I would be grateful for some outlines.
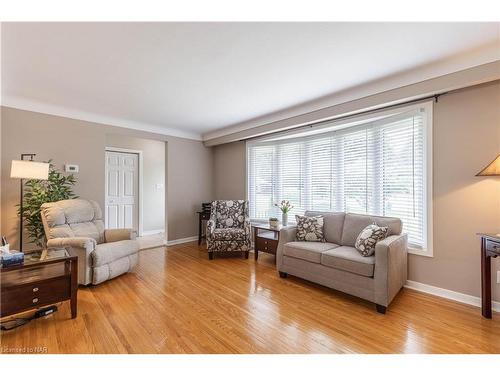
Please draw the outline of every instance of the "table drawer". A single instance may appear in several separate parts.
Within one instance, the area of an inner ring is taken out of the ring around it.
[[[497,254],[500,255],[500,242],[496,241],[491,241],[493,240],[486,239],[486,249],[488,252],[492,252]]]
[[[1,296],[1,316],[9,315],[14,313],[49,304],[62,301],[70,298],[71,288],[70,277],[62,277],[57,279],[44,281],[37,283],[26,285],[15,286],[7,289],[2,289]]]
[[[276,254],[278,242],[277,240],[274,240],[257,236],[255,242],[256,240],[255,246],[258,251],[266,252],[267,253]]]

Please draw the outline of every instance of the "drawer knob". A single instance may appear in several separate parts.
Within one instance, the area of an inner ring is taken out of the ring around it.
[[[39,288],[38,287],[34,287],[33,290],[33,292],[38,292],[39,290]]]
[[[37,303],[38,302],[38,298],[34,298],[32,301],[33,303]]]

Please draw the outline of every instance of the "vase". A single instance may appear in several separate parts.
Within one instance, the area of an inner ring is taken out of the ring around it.
[[[283,226],[287,226],[288,216],[288,214],[286,213],[282,213],[282,224]]]

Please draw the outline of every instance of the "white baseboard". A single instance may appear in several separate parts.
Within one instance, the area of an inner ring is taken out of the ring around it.
[[[198,236],[194,236],[190,237],[184,238],[172,240],[168,240],[164,243],[168,246],[170,246],[184,243],[196,241],[198,240]]]
[[[157,234],[161,234],[164,233],[164,230],[147,230],[149,231],[144,231],[142,232],[142,236],[153,235]]]
[[[426,293],[448,299],[460,302],[478,307],[481,307],[481,298],[449,290],[418,282],[410,280],[407,280],[405,287],[411,289]],[[500,302],[492,301],[492,310],[500,313]]]

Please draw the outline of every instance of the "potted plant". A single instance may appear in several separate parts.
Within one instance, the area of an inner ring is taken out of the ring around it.
[[[30,242],[35,244],[38,248],[45,248],[46,241],[45,234],[41,217],[41,205],[44,203],[77,198],[73,192],[72,189],[76,182],[74,175],[72,174],[66,176],[56,169],[49,159],[48,163],[50,163],[48,180],[26,180],[25,185],[25,189],[23,203],[23,219],[26,224],[26,230],[31,238]],[[20,209],[18,206],[18,215],[20,215]]]
[[[278,218],[274,217],[270,217],[272,218],[269,218],[269,225],[272,227],[277,227],[279,225],[279,221]]]
[[[288,215],[288,213],[293,207],[289,201],[287,200],[283,200],[278,204],[279,203],[275,203],[275,206],[279,208],[281,210],[282,214],[282,225],[285,226],[287,225]]]

